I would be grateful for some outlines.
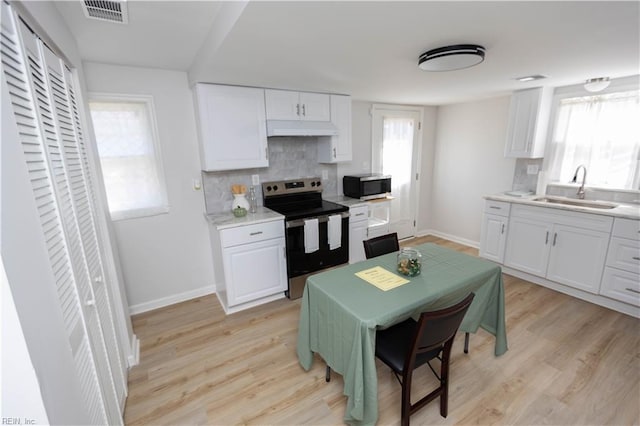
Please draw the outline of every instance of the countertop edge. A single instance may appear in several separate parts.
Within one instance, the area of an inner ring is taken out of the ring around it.
[[[271,222],[275,221],[284,220],[284,215],[264,207],[259,207],[256,213],[247,213],[247,215],[243,217],[237,218],[230,212],[217,213],[204,215],[209,225],[213,226],[220,230],[243,226],[252,225]]]
[[[629,204],[621,204],[615,208],[606,210],[587,207],[573,206],[558,204],[546,203],[533,200],[543,196],[537,195],[533,195],[522,197],[516,197],[503,194],[493,194],[482,197],[487,200],[499,201],[532,206],[537,207],[543,207],[574,212],[595,214],[604,216],[624,218],[629,219],[640,220],[640,206],[636,206]]]

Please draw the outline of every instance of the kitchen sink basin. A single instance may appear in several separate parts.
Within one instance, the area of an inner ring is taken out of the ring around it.
[[[574,199],[558,197],[541,197],[533,199],[533,201],[541,202],[546,203],[566,205],[571,206],[591,208],[598,209],[612,209],[617,207],[620,205],[613,203],[601,201],[597,201]]]

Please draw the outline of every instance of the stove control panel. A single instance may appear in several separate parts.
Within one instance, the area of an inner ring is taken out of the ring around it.
[[[262,185],[263,196],[266,197],[277,195],[292,194],[307,192],[322,192],[322,182],[320,177],[313,177],[311,178],[304,178],[288,180],[267,182],[263,182]]]

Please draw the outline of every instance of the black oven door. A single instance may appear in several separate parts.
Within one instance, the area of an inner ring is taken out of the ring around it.
[[[341,220],[341,246],[335,250],[330,250],[328,239],[328,227],[327,216],[322,216],[318,218],[318,234],[319,250],[311,253],[305,253],[304,228],[304,220],[296,220],[287,222],[286,227],[287,266],[288,276],[290,278],[307,274],[330,267],[342,264],[347,263],[349,258],[349,218],[347,212]]]

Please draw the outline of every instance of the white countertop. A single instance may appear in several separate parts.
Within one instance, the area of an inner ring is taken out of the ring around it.
[[[261,206],[257,208],[257,213],[247,213],[247,215],[239,218],[234,216],[232,212],[227,212],[211,214],[205,214],[205,217],[210,225],[216,226],[219,230],[241,226],[256,224],[280,220],[284,220],[284,216],[281,214],[267,208]]]
[[[620,206],[610,209],[602,209],[587,207],[535,201],[534,199],[544,197],[540,195],[533,195],[521,197],[517,197],[503,194],[495,194],[483,197],[488,200],[501,201],[505,202],[558,209],[572,211],[603,215],[605,216],[618,217],[632,219],[640,219],[640,206],[632,204],[624,204],[615,202]],[[597,201],[595,200],[577,200],[580,201]],[[564,198],[558,197],[548,196],[551,198]]]
[[[366,201],[364,201],[342,195],[333,196],[323,197],[325,200],[339,204],[350,208],[360,206],[366,205]]]
[[[393,199],[392,197],[387,197],[385,198],[368,200],[364,201],[342,195],[336,196],[329,196],[324,198],[325,200],[337,203],[350,208],[355,207],[369,205],[369,203],[387,201]]]

